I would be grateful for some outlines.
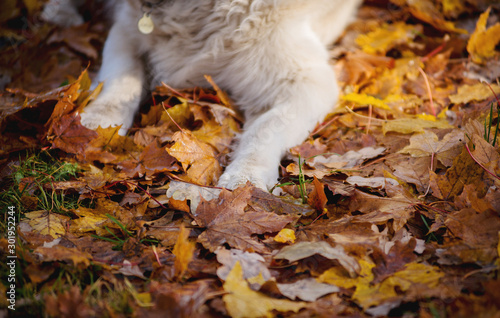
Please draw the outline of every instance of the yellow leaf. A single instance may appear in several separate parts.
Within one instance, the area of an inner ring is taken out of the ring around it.
[[[408,290],[415,284],[421,284],[425,285],[429,288],[436,288],[440,279],[444,275],[438,268],[418,263],[408,263],[403,270],[397,272],[380,283],[375,285],[363,284],[358,286],[352,297],[356,302],[366,309],[370,307],[379,305],[385,301],[398,296],[398,292],[404,292]]]
[[[443,16],[439,10],[433,2],[429,0],[417,0],[419,1],[411,0],[405,0],[409,7],[410,12],[417,18],[430,24],[439,30],[467,34],[467,30],[457,28],[452,22],[445,20]]]
[[[477,22],[475,31],[471,36],[467,45],[467,50],[471,56],[473,61],[477,63],[484,63],[486,59],[491,58],[499,53],[494,49],[500,41],[500,23],[496,23],[496,24],[487,29],[486,26],[489,15],[491,8],[490,6],[480,17]]]
[[[466,9],[462,0],[442,0],[442,10],[445,15],[449,16],[456,17]]]
[[[189,264],[192,259],[195,248],[195,244],[189,240],[189,236],[190,230],[187,229],[182,225],[175,245],[172,253],[176,256],[174,265],[175,271],[175,276],[180,279],[183,276],[187,269]]]
[[[71,231],[77,233],[95,232],[99,235],[105,235],[109,233],[107,231],[103,231],[103,225],[109,218],[105,214],[94,209],[80,207],[74,211],[80,218],[72,220]]]
[[[478,101],[482,101],[487,99],[493,97],[493,93],[491,89],[485,83],[479,83],[474,85],[463,85],[458,88],[457,94],[451,95],[449,97],[451,102],[455,104],[464,104],[474,100]],[[495,94],[500,94],[500,86],[492,84],[491,86]]]
[[[432,121],[419,118],[402,118],[388,121],[383,124],[383,133],[385,134],[388,132],[396,132],[406,134],[417,133],[417,132],[421,133],[425,132],[425,129],[432,128],[443,128],[441,129],[450,128],[454,128],[447,121],[443,119],[437,120],[432,120]]]
[[[339,267],[335,267],[331,268],[323,273],[317,280],[320,282],[331,284],[340,287],[348,289],[357,286],[370,284],[374,277],[372,270],[376,265],[370,260],[366,259],[359,259],[358,262],[361,269],[358,276],[354,278],[351,278],[346,271]]]
[[[350,94],[343,96],[342,99],[348,102],[352,102],[358,105],[370,105],[387,110],[391,110],[391,109],[383,100],[364,94],[350,93]]]
[[[203,185],[209,185],[216,181],[222,172],[222,169],[216,157],[217,155],[215,150],[209,145],[201,141],[189,131],[179,131],[174,134],[172,138],[176,143],[171,147],[166,149],[169,154],[181,162],[183,168],[187,173],[188,181]]]
[[[397,45],[411,42],[415,36],[419,32],[419,27],[412,25],[408,25],[403,22],[398,22],[390,25],[385,24],[373,31],[366,34],[360,34],[356,40],[356,43],[362,48],[364,52],[371,54],[384,54]]]
[[[29,224],[34,231],[39,233],[43,235],[49,235],[54,238],[58,238],[66,233],[66,224],[70,221],[69,217],[58,214],[45,211],[36,211],[34,212],[26,213],[25,216],[28,220],[20,223],[25,223]]]
[[[287,228],[283,229],[274,237],[274,241],[281,243],[294,243],[296,239],[295,232],[291,229],[285,229]]]
[[[272,298],[254,290],[250,289],[247,282],[243,278],[243,271],[239,262],[237,262],[227,277],[223,287],[228,294],[223,296],[223,301],[225,302],[227,310],[230,316],[234,318],[241,318],[245,317],[249,318],[266,317],[274,317],[272,311],[275,310],[281,312],[293,311],[297,312],[308,304],[304,302],[299,302],[281,299]]]

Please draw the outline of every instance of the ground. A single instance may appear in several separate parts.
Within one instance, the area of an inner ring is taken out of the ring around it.
[[[431,1],[380,0],[366,1],[355,20],[331,51],[332,65],[337,72],[342,94],[336,107],[303,144],[291,149],[280,166],[279,197],[248,185],[232,191],[213,187],[229,159],[230,146],[243,121],[224,92],[207,78],[213,89],[158,87],[144,103],[128,136],[118,136],[115,129],[88,130],[80,124],[79,113],[101,89],[90,89],[108,26],[99,4],[87,4],[80,10],[87,23],[65,29],[40,21],[41,0],[19,0],[0,3],[0,198],[2,213],[0,247],[2,253],[0,314],[12,316],[135,317],[348,317],[383,316],[426,317],[499,317],[500,307],[500,189],[499,115],[500,33],[499,1],[439,0]]]

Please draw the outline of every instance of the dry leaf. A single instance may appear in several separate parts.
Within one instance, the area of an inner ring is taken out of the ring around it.
[[[192,259],[195,248],[195,244],[189,240],[190,230],[186,229],[184,225],[182,225],[175,245],[172,252],[175,256],[175,264],[174,262],[175,276],[180,280],[182,280],[183,276],[187,270],[188,266]]]
[[[321,241],[317,242],[300,242],[293,245],[282,248],[274,257],[274,259],[287,259],[290,263],[318,254],[326,258],[334,260],[338,260],[341,265],[349,272],[351,276],[355,276],[359,270],[359,266],[356,260],[352,257],[346,254],[342,246],[333,247],[325,241]]]
[[[487,22],[491,8],[490,6],[479,18],[477,22],[475,31],[471,36],[467,45],[467,50],[471,56],[474,62],[479,63],[485,63],[489,59],[499,54],[497,50],[496,52],[496,47],[500,41],[500,23],[497,23],[489,28],[486,27]]]
[[[197,214],[194,218],[198,225],[205,227],[207,228],[198,238],[198,242],[202,243],[208,250],[215,251],[220,246],[226,243],[233,247],[243,250],[253,250],[257,252],[265,252],[266,248],[262,243],[251,237],[254,234],[260,234],[278,232],[286,225],[294,220],[294,217],[283,215],[277,215],[271,212],[261,211],[244,211],[251,197],[252,187],[247,186],[238,188],[233,192],[222,190],[218,200],[208,201],[202,200],[197,210]]]
[[[223,298],[230,316],[234,318],[273,317],[272,311],[285,312],[291,311],[296,312],[305,307],[308,303],[272,298],[248,288],[248,284],[244,279],[241,265],[237,262],[228,276],[223,286],[224,290],[229,294],[224,295]]]
[[[409,154],[413,157],[418,157],[433,156],[445,166],[448,167],[452,166],[453,161],[460,153],[462,151],[465,140],[465,136],[463,132],[458,130],[454,130],[443,137],[443,139],[439,140],[436,134],[432,132],[426,132],[414,135],[410,138],[410,145],[398,151],[401,153]]]

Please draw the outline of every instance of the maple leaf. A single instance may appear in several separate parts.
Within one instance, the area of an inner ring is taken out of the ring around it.
[[[261,293],[252,290],[244,279],[241,265],[237,262],[228,276],[223,286],[224,290],[229,294],[222,296],[231,317],[236,318],[241,318],[245,317],[250,318],[255,317],[255,318],[264,316],[269,318],[274,316],[271,311],[275,310],[281,312],[291,311],[296,312],[305,307],[307,303],[273,298],[267,296]]]
[[[500,94],[500,86],[492,84],[491,87],[493,91],[486,85],[482,83],[471,85],[466,85],[468,84],[463,85],[458,88],[457,93],[449,96],[451,102],[455,104],[465,104],[470,102],[474,100],[479,101],[485,100],[494,96],[494,94]]]
[[[97,161],[103,163],[118,163],[140,155],[138,153],[143,149],[132,141],[132,139],[118,134],[120,127],[112,127],[104,128],[98,127],[95,131],[98,136],[89,143],[84,153],[79,156],[81,161]]]
[[[443,139],[439,140],[436,134],[432,132],[427,132],[420,134],[413,135],[410,139],[410,145],[400,150],[399,152],[409,154],[415,157],[421,157],[435,155],[436,159],[441,162],[444,166],[449,167],[452,165],[454,159],[459,155],[463,148],[463,143],[465,140],[465,136],[463,132],[459,130],[453,130],[453,131],[444,136]]]
[[[77,154],[83,154],[88,144],[98,136],[96,132],[81,125],[80,120],[80,116],[77,114],[69,114],[61,117],[59,121],[52,127],[54,127],[51,131],[54,135],[49,137],[52,142],[52,148],[58,148],[68,153]]]
[[[362,48],[364,52],[371,54],[375,54],[379,53],[383,55],[392,48],[400,44],[406,44],[415,38],[416,34],[422,32],[422,26],[408,25],[403,22],[397,22],[393,24],[385,24],[373,31],[366,34],[359,35],[355,42]]]
[[[474,62],[479,63],[484,63],[488,59],[493,57],[499,53],[495,50],[497,45],[500,41],[500,23],[496,23],[496,24],[487,29],[486,26],[489,15],[491,8],[490,6],[478,19],[476,26],[476,29],[471,36],[467,45],[467,50],[471,56]]]
[[[188,181],[203,185],[208,185],[212,184],[218,179],[222,172],[222,168],[219,163],[216,157],[217,155],[215,150],[209,145],[199,140],[191,132],[184,130],[185,131],[176,132],[171,138],[176,142],[172,147],[167,148],[167,152],[181,163],[187,174]]]
[[[260,234],[278,232],[287,224],[293,221],[295,218],[291,216],[281,215],[276,215],[275,213],[263,211],[244,211],[251,197],[252,187],[247,186],[238,188],[233,192],[226,190],[222,190],[218,200],[208,201],[202,199],[199,205],[194,218],[198,225],[205,227],[207,228],[198,238],[198,242],[202,243],[209,250],[214,251],[217,247],[226,243],[233,247],[243,250],[253,250],[259,252],[264,252],[267,250],[264,245],[251,237],[252,234]]]
[[[131,159],[118,163],[117,166],[122,169],[122,171],[130,177],[133,177],[137,175],[142,175],[151,176],[159,172],[174,171],[178,171],[180,168],[175,158],[168,154],[164,147],[161,147],[157,139],[156,139],[151,142],[142,150],[138,159]]]
[[[481,167],[474,162],[464,147],[461,153],[454,160],[452,166],[448,169],[444,175],[439,175],[431,171],[430,174],[430,185],[434,196],[443,200],[447,200],[452,199],[461,193],[464,185],[478,183],[483,175],[484,171]]]

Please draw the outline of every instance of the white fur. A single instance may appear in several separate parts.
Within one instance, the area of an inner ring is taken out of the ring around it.
[[[89,128],[123,125],[120,133],[125,134],[132,123],[148,79],[154,87],[162,81],[176,88],[206,86],[203,74],[211,75],[217,84],[228,91],[246,116],[246,125],[232,156],[232,160],[219,181],[220,186],[234,188],[249,181],[263,189],[270,188],[277,182],[279,161],[287,150],[304,140],[317,123],[334,107],[338,94],[334,72],[329,64],[326,46],[342,32],[361,0],[167,0],[151,12],[156,27],[152,34],[146,35],[139,33],[136,22],[142,17],[141,0],[123,0],[116,13],[115,21],[105,45],[102,68],[97,79],[105,82],[104,89],[97,99],[87,107],[82,115],[82,123]],[[147,61],[152,73],[149,79],[145,77],[145,66],[143,61]]]

